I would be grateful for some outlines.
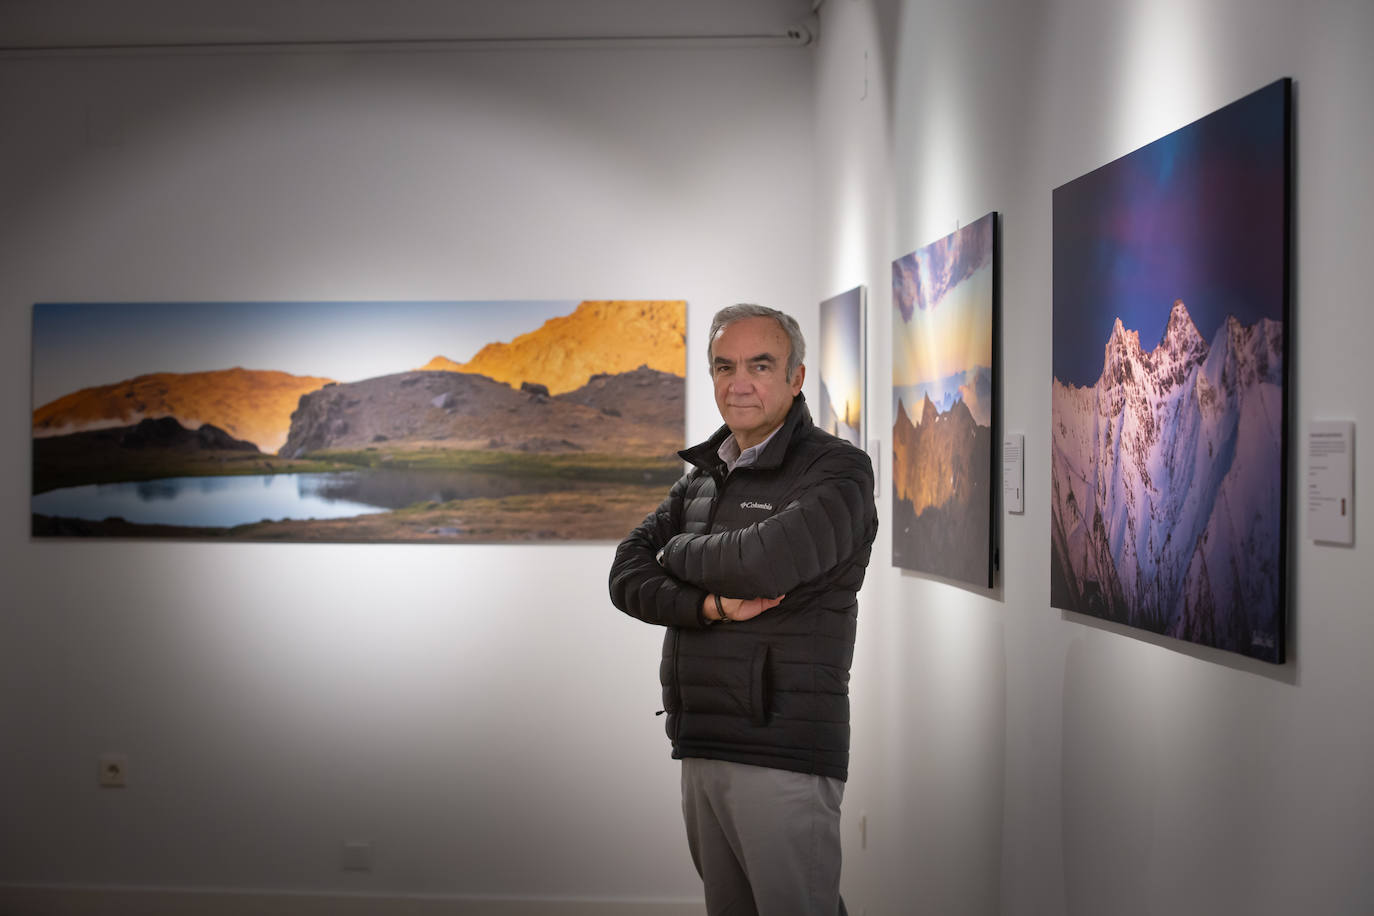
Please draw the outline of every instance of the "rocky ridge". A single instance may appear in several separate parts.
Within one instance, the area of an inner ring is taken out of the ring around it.
[[[974,496],[974,476],[986,473],[986,468],[975,467],[973,463],[977,437],[977,425],[963,401],[955,401],[948,413],[939,413],[929,397],[922,400],[920,425],[913,424],[904,409],[899,409],[894,427],[894,487],[898,498],[910,501],[917,515],[929,507],[947,506],[952,503],[966,509]]]
[[[42,438],[104,428],[132,426],[144,419],[173,418],[181,425],[192,430],[209,423],[238,439],[250,441],[264,452],[275,452],[286,440],[291,415],[301,396],[332,382],[326,378],[293,375],[275,370],[250,370],[237,367],[231,369],[189,373],[156,373],[76,391],[41,406],[33,412],[32,436]]]
[[[992,444],[990,427],[978,424],[964,401],[955,400],[949,410],[941,413],[929,397],[923,396],[919,423],[912,423],[904,406],[899,402],[893,429],[893,504],[894,510],[893,559],[896,566],[919,570],[986,587],[991,585]]]
[[[583,301],[572,314],[549,319],[543,326],[509,341],[487,344],[465,364],[437,355],[420,371],[445,371],[477,374],[517,387],[526,382],[543,384],[554,396],[582,388],[593,375],[626,373],[640,366],[685,378],[685,303],[681,301],[609,301]]]
[[[682,447],[685,419],[684,384],[682,378],[643,367],[627,373],[594,375],[584,386],[561,395],[552,395],[541,384],[529,383],[519,389],[479,374],[420,370],[330,386],[304,396],[292,417],[290,434],[279,454],[292,459],[326,449],[405,448],[435,447],[452,449],[539,452],[582,451],[620,454],[667,455]]]

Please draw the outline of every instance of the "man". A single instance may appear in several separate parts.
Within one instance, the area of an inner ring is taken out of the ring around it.
[[[660,672],[673,757],[682,760],[683,807],[689,843],[712,916],[834,916],[845,912],[840,896],[839,807],[847,774],[849,735],[848,683],[856,630],[856,602],[877,527],[871,463],[864,452],[814,427],[802,394],[804,341],[794,318],[754,304],[720,310],[711,324],[709,354],[717,406],[726,424],[704,443],[679,453],[692,467],[655,511],[619,545],[609,580],[615,606],[639,619],[667,627]]]

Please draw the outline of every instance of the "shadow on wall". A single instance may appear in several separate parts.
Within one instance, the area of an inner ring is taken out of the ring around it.
[[[1092,916],[1108,912],[1123,916],[1150,913],[1149,889],[1155,832],[1154,813],[1157,790],[1159,732],[1155,709],[1146,691],[1132,691],[1122,648],[1114,651],[1109,640],[1091,639],[1085,633],[1072,640],[1066,657],[1063,700],[1062,813],[1064,884],[1067,916]]]
[[[1001,886],[1007,772],[1007,640],[1005,623],[998,607],[976,595],[916,576],[883,577],[890,591],[880,607],[870,602],[860,624],[861,638],[878,647],[872,657],[881,673],[858,672],[855,677],[878,680],[878,720],[883,726],[882,736],[860,736],[879,745],[877,774],[858,791],[867,792],[870,822],[877,834],[869,846],[874,859],[855,862],[872,876],[870,912],[949,914],[989,914],[1002,912]],[[857,797],[846,802],[847,816],[853,816],[864,802]]]

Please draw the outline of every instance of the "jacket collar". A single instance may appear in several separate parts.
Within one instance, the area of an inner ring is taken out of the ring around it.
[[[780,466],[793,439],[805,434],[814,425],[803,394],[799,393],[795,398],[782,425],[751,467],[758,469],[772,469]],[[708,472],[712,472],[725,466],[717,453],[725,438],[731,434],[728,426],[722,425],[709,439],[677,453],[682,459]]]

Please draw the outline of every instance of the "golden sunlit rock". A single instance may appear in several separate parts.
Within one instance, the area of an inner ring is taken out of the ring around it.
[[[173,417],[190,430],[209,423],[237,438],[255,443],[262,452],[273,453],[286,441],[292,414],[303,395],[332,382],[327,378],[295,376],[281,371],[234,369],[189,373],[159,373],[140,376],[113,384],[83,389],[57,399],[33,411],[33,435],[38,438],[107,427],[133,425],[146,418]]]
[[[518,388],[524,381],[544,385],[553,396],[585,386],[593,375],[626,373],[642,366],[685,378],[685,326],[686,310],[684,301],[583,301],[572,314],[551,319],[538,329],[519,336],[508,343],[500,342],[485,345],[468,363],[459,363],[439,355],[421,368],[425,370],[477,373]]]

